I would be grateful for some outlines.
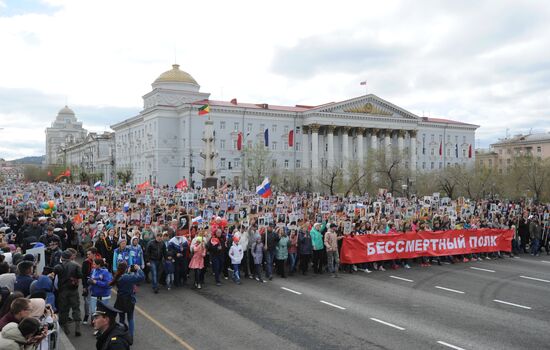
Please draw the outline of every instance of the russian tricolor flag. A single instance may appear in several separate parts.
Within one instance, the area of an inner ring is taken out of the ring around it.
[[[94,185],[94,189],[96,190],[100,190],[102,187],[102,183],[101,181],[97,181]]]
[[[262,184],[257,187],[255,192],[263,198],[267,198],[270,197],[272,193],[269,179],[266,177],[262,183]]]

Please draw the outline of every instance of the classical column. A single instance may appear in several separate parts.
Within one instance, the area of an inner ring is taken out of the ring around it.
[[[363,164],[364,160],[363,146],[364,136],[364,132],[365,128],[359,127],[355,129],[357,141],[357,154],[358,164]]]
[[[397,152],[401,155],[403,151],[404,143],[405,131],[403,130],[399,130],[398,133],[397,143],[398,147]]]
[[[371,149],[373,150],[377,150],[378,146],[378,139],[377,135],[379,131],[379,129],[373,128],[369,130],[371,130]]]
[[[384,150],[386,153],[388,149],[391,145],[392,130],[390,129],[386,129],[384,132],[385,136],[384,141]]]
[[[334,138],[333,138],[335,127],[333,126],[328,126],[327,129],[327,135],[328,153],[327,157],[328,161],[328,167],[333,167],[334,165]]]
[[[312,149],[311,154],[312,166],[313,174],[318,173],[319,167],[319,153],[318,148],[319,144],[318,139],[318,134],[320,126],[319,124],[312,124],[311,126],[310,124],[311,131],[311,135]]]
[[[348,171],[349,151],[349,142],[348,135],[350,128],[351,127],[343,127],[341,128],[342,134],[342,149],[343,167],[344,171]]]
[[[409,150],[410,154],[410,168],[413,173],[416,171],[416,158],[417,160],[416,153],[416,147],[417,143],[416,139],[417,131],[415,130],[411,130],[409,131],[410,135],[410,146]]]
[[[308,169],[312,168],[311,167],[309,156],[310,154],[309,131],[309,127],[305,125],[303,126],[302,127],[302,150],[303,158],[302,160],[303,164],[303,168]]]

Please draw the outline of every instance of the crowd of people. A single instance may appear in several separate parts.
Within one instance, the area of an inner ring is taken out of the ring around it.
[[[227,281],[240,285],[246,280],[262,283],[276,276],[283,278],[310,273],[338,277],[339,273],[369,272],[418,266],[425,267],[444,261],[455,263],[528,254],[550,253],[549,226],[549,205],[525,201],[517,202],[440,198],[439,194],[412,198],[395,197],[383,190],[370,196],[324,196],[314,193],[278,193],[269,198],[262,198],[251,192],[232,190],[228,185],[221,189],[183,190],[172,188],[95,188],[83,185],[36,183],[8,183],[1,187],[0,216],[0,349],[19,349],[21,344],[31,348],[48,347],[48,342],[55,341],[55,324],[59,323],[65,333],[80,336],[83,331],[82,325],[94,325],[99,349],[130,348],[134,335],[134,311],[137,285],[150,284],[154,293],[166,293],[175,288],[189,287],[199,290],[208,285],[220,287]],[[372,262],[353,265],[341,265],[339,260],[343,239],[355,235],[479,228],[503,228],[516,230],[510,252],[491,252],[453,256],[442,256]]]

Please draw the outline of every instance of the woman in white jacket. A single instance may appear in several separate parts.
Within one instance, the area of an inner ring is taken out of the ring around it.
[[[240,277],[240,266],[243,256],[243,250],[239,242],[239,237],[233,237],[233,243],[229,251],[229,255],[233,266],[233,274],[232,278],[235,283],[241,284]]]

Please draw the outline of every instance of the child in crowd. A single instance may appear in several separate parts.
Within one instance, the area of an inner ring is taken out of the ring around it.
[[[240,241],[238,236],[233,236],[233,242],[231,247],[229,251],[229,255],[233,266],[233,281],[238,284],[241,284],[240,277],[240,265],[243,258],[243,250],[241,246],[239,241]]]

